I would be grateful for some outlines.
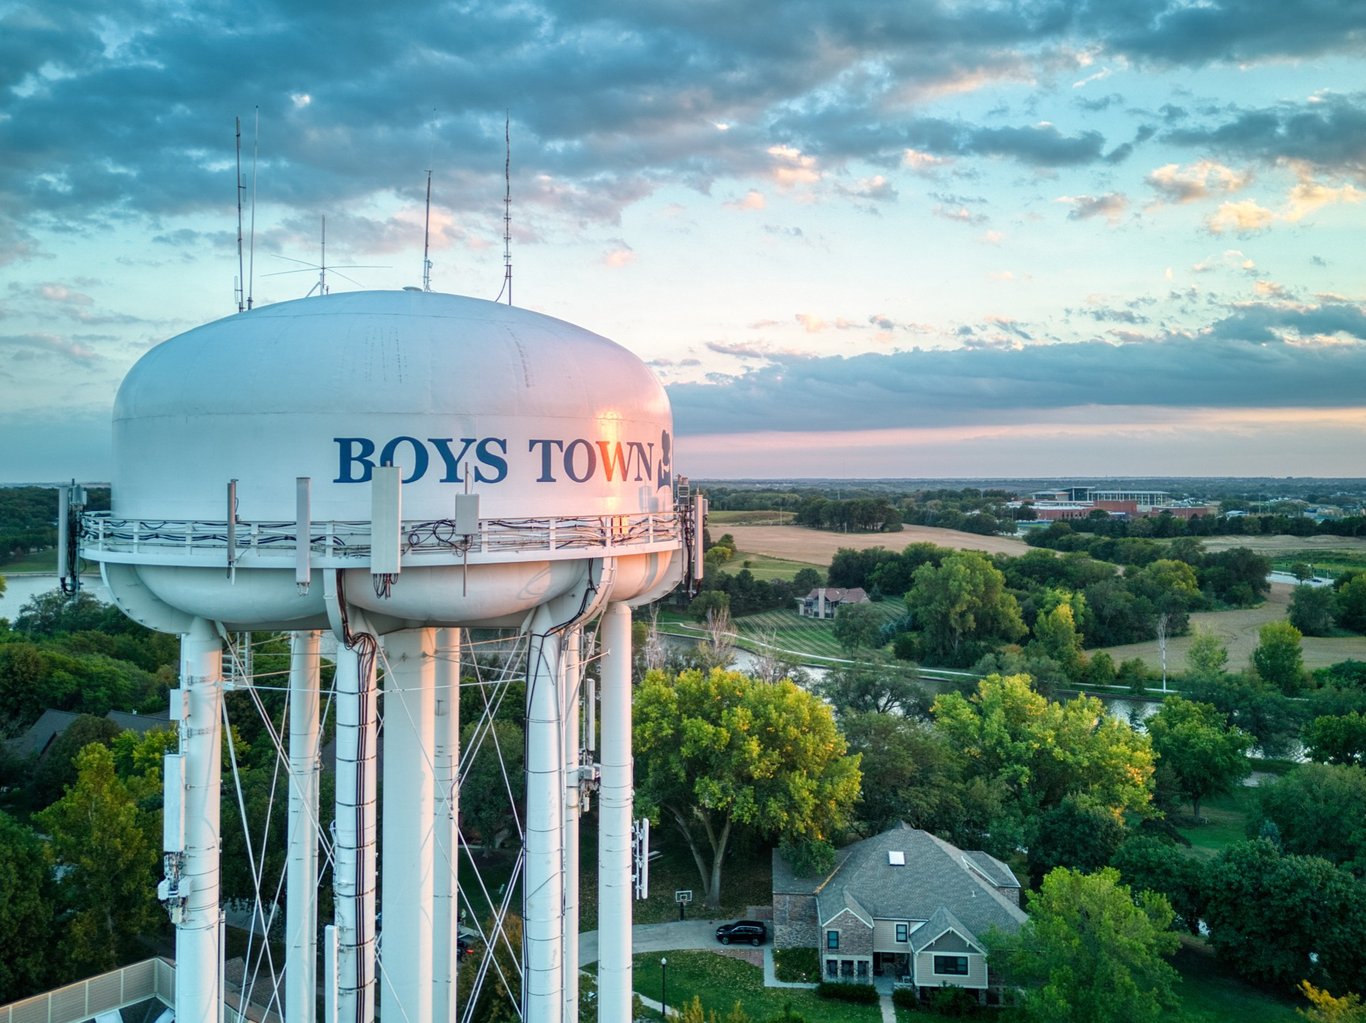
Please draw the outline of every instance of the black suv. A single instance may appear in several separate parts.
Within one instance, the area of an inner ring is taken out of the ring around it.
[[[734,942],[747,942],[755,946],[760,946],[767,938],[767,927],[763,921],[742,920],[719,926],[716,931],[716,938],[722,945],[728,945]]]

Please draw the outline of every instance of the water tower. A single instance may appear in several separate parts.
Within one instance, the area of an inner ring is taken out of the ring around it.
[[[669,592],[694,556],[697,510],[679,496],[673,468],[671,411],[661,385],[636,357],[604,338],[551,317],[480,300],[411,290],[330,295],[263,307],[191,330],[150,350],[126,376],[115,403],[112,508],[85,520],[84,556],[96,560],[119,608],[148,627],[181,636],[181,683],[171,702],[181,741],[166,763],[165,878],[159,889],[176,925],[177,1018],[185,1023],[217,1020],[220,1002],[219,806],[224,640],[240,631],[277,629],[291,634],[285,1023],[312,1023],[317,986],[342,1023],[393,1021],[448,1023],[459,1018],[454,994],[460,647],[466,628],[501,628],[523,637],[527,654],[522,1011],[532,1023],[577,1021],[578,820],[583,792],[599,790],[600,1020],[628,1020],[631,992],[630,608]],[[319,638],[336,636],[336,807],[318,808]],[[335,920],[318,950],[315,890],[320,823],[333,819]],[[593,620],[600,631],[600,752],[592,755],[593,694],[584,692],[579,630]],[[377,809],[377,712],[383,711],[383,805]],[[376,923],[382,915],[384,947],[376,957]]]

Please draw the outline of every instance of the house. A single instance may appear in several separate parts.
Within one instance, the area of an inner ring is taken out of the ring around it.
[[[984,1001],[993,986],[983,939],[992,929],[1011,934],[1028,918],[1020,908],[1020,883],[1006,864],[982,851],[964,851],[929,833],[903,824],[840,850],[833,871],[821,878],[798,878],[778,852],[773,853],[774,948],[817,947],[825,979],[870,983],[873,977],[890,976],[925,993],[930,989],[953,985],[975,991]]]
[[[798,611],[801,616],[828,619],[833,619],[839,607],[844,604],[854,604],[866,602],[869,598],[862,588],[851,588],[819,587],[811,590],[807,596],[798,599]]]
[[[37,721],[21,735],[6,741],[5,745],[10,754],[18,758],[40,758],[53,743],[81,714],[77,712],[63,711],[49,708],[45,710]],[[122,730],[132,730],[142,735],[155,728],[169,729],[175,726],[169,717],[153,714],[140,714],[111,710],[104,716]]]

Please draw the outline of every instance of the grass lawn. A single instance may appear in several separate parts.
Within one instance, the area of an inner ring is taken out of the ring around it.
[[[55,548],[22,555],[13,560],[0,564],[0,575],[8,573],[56,573],[57,565],[57,552]]]
[[[1301,1019],[1294,1009],[1300,999],[1284,996],[1248,985],[1230,973],[1201,940],[1183,935],[1182,945],[1172,962],[1182,976],[1176,991],[1182,1002],[1182,1008],[1176,1019],[1188,1023],[1221,1023],[1234,1019],[1240,1023],[1298,1023]]]
[[[701,879],[690,852],[678,832],[664,823],[651,829],[651,848],[664,852],[661,857],[650,864],[649,899],[634,902],[633,920],[636,924],[665,922],[678,919],[678,906],[675,900],[675,891],[685,890],[693,892],[693,901],[687,908],[687,918],[709,917],[734,919],[748,916],[750,906],[766,906],[772,903],[771,853],[766,847],[751,848],[733,845],[723,867],[721,887],[721,907],[717,910],[704,909],[701,904],[703,895]]]
[[[699,996],[705,1011],[715,1010],[722,1018],[738,1001],[753,1020],[762,1021],[782,1012],[788,1004],[809,1023],[878,1023],[881,1019],[879,1005],[856,1005],[820,999],[811,991],[799,989],[767,989],[763,987],[762,969],[736,958],[709,951],[676,951],[665,953],[640,954],[634,957],[634,985],[637,992],[657,1002],[661,1000],[661,956],[667,956],[667,999],[670,1006],[677,1007]]]
[[[709,509],[707,513],[708,526],[721,527],[732,524],[751,525],[784,525],[791,524],[795,517],[795,512],[772,509],[766,510],[737,510],[717,511]],[[717,537],[725,532],[722,527],[713,531]]]
[[[1194,851],[1203,857],[1215,857],[1230,846],[1247,839],[1246,827],[1257,810],[1255,788],[1240,786],[1228,795],[1207,799],[1201,803],[1201,815],[1207,822],[1198,824],[1190,817],[1190,804],[1184,804],[1178,813],[1172,815],[1172,822],[1183,836],[1190,840]]]
[[[737,551],[734,556],[720,566],[720,570],[733,575],[747,568],[758,579],[766,581],[777,579],[792,580],[799,570],[814,568],[811,564],[741,551]]]

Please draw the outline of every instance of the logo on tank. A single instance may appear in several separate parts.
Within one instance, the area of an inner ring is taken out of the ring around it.
[[[670,432],[664,429],[656,441],[579,438],[530,438],[523,451],[506,437],[424,438],[402,435],[381,442],[367,437],[336,437],[338,468],[335,484],[369,483],[377,466],[398,465],[404,470],[403,481],[406,485],[430,477],[441,483],[463,483],[467,472],[475,483],[498,484],[514,475],[539,483],[654,482],[657,489],[672,485],[672,446]]]

